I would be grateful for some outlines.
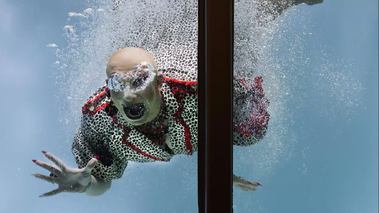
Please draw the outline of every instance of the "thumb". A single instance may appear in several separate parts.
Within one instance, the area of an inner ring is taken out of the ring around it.
[[[99,156],[95,156],[97,157],[92,158],[87,164],[85,168],[86,171],[91,172],[97,164],[98,162],[98,160]]]

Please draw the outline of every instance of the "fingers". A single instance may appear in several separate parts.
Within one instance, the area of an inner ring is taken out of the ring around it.
[[[63,190],[58,188],[58,189],[53,190],[49,192],[43,194],[38,197],[46,197],[55,195],[63,191]]]
[[[63,170],[66,169],[67,166],[58,158],[50,153],[46,152],[47,151],[42,151],[45,156],[55,164],[61,169]]]
[[[246,185],[245,187],[246,191],[256,191],[256,187],[255,187],[251,185]]]
[[[37,164],[39,166],[45,169],[46,169],[51,172],[55,174],[56,175],[61,175],[61,171],[56,168],[53,166],[48,164],[41,161],[35,160],[32,161]]]
[[[233,183],[241,185],[248,185],[246,186],[250,185],[255,187],[262,186],[260,183],[256,182],[251,182],[246,180],[241,177],[239,177],[233,174]]]
[[[236,186],[240,189],[244,191],[256,191],[256,187],[252,186],[253,185],[243,184],[236,184]]]
[[[233,183],[240,189],[244,191],[256,191],[257,188],[255,187],[262,186],[260,183],[256,182],[251,182],[246,180],[241,177],[239,177],[235,175],[233,175]]]
[[[261,184],[257,182],[253,182],[247,181],[247,184],[248,182],[251,186],[252,185],[256,187],[259,186],[263,186]]]
[[[87,164],[85,168],[86,173],[87,172],[91,172],[97,164],[98,162],[98,157],[100,156],[96,156],[96,157],[91,159]]]
[[[47,176],[40,174],[31,174],[37,178],[47,181],[54,184],[59,182],[58,181],[56,178]]]

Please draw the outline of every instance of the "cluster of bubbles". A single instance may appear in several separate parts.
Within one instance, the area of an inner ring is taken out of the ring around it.
[[[257,76],[263,76],[263,87],[266,96],[270,101],[269,112],[271,116],[268,133],[263,141],[249,147],[234,147],[234,167],[243,174],[259,179],[271,173],[273,167],[293,154],[292,148],[296,141],[296,135],[288,129],[294,121],[297,109],[309,105],[303,101],[310,96],[314,96],[321,110],[325,101],[333,103],[334,109],[341,107],[350,110],[360,104],[359,98],[362,88],[352,73],[353,65],[340,59],[329,62],[329,53],[319,52],[313,58],[304,51],[312,48],[306,44],[310,38],[317,39],[312,34],[312,26],[303,18],[307,15],[294,8],[289,9],[278,17],[276,13],[261,13],[259,1],[240,0],[235,3],[235,33],[234,78],[253,78]],[[79,126],[82,105],[90,95],[105,83],[105,66],[110,56],[119,49],[126,47],[141,47],[152,53],[158,67],[167,77],[193,81],[197,81],[197,0],[124,0],[123,3],[115,4],[108,0],[87,0],[89,8],[80,13],[69,13],[69,23],[64,28],[68,46],[56,52],[58,60],[55,64],[58,68],[55,74],[56,81],[61,90],[57,98],[61,105],[62,122],[67,124],[67,135],[71,138],[74,128]],[[325,109],[327,114],[334,114],[333,109]],[[165,69],[175,69],[175,73]],[[304,92],[312,90],[314,94]],[[267,11],[275,11],[274,7]]]
[[[58,59],[56,65],[59,69],[55,74],[56,81],[62,92],[58,97],[59,101],[67,100],[66,105],[62,104],[62,122],[67,123],[68,132],[73,131],[71,127],[79,125],[81,107],[88,97],[106,82],[105,67],[110,56],[119,49],[126,47],[138,47],[148,50],[154,57],[159,70],[168,77],[183,80],[193,81],[197,80],[197,1],[169,1],[149,0],[127,1],[116,4],[107,0],[89,0],[86,4],[90,7],[82,12],[70,12],[68,23],[64,28],[64,35],[68,41],[68,45],[56,53]],[[170,71],[177,70],[177,72]]]
[[[358,109],[363,108],[360,98],[364,90],[357,76],[363,70],[357,70],[357,63],[340,57],[327,47],[318,45],[324,41],[316,35],[320,32],[315,30],[308,18],[307,13],[293,6],[276,18],[269,14],[265,17],[266,23],[262,27],[257,19],[249,28],[249,21],[258,11],[254,15],[254,8],[250,13],[240,14],[241,18],[236,18],[236,21],[245,23],[242,28],[250,30],[245,37],[254,36],[253,43],[246,42],[241,45],[246,50],[240,50],[240,54],[235,50],[236,54],[243,55],[253,50],[256,60],[255,65],[248,65],[255,69],[243,69],[245,63],[238,69],[238,62],[245,59],[235,58],[235,74],[240,77],[263,76],[263,87],[266,96],[270,101],[269,113],[270,117],[269,129],[264,141],[258,143],[252,147],[234,147],[234,163],[235,169],[239,169],[243,176],[253,174],[258,180],[271,174],[273,167],[298,154],[294,149],[294,145],[300,142],[298,138],[303,137],[291,130],[296,121],[305,115],[297,112],[302,112],[304,108],[310,109],[321,116],[325,117],[325,122],[334,122],[337,118],[354,116]],[[236,26],[235,34],[246,32]],[[305,164],[300,164],[304,175],[307,170]],[[242,5],[243,8],[249,8],[249,5]],[[236,39],[240,37],[235,35]]]
[[[137,65],[134,70],[132,70],[126,73],[117,73],[117,72],[108,79],[108,88],[116,92],[122,92],[126,95],[132,93],[136,93],[144,90],[152,83],[155,78],[156,74],[154,67],[146,62],[141,62],[141,64]]]
[[[234,75],[236,79],[251,79],[257,76],[262,76],[263,80],[263,88],[266,98],[270,101],[269,110],[270,117],[269,128],[265,138],[254,146],[246,147],[234,147],[234,169],[238,175],[258,179],[262,178],[270,174],[273,168],[285,157],[291,155],[291,147],[294,143],[295,139],[288,129],[291,118],[291,114],[287,104],[288,100],[285,94],[290,94],[290,89],[286,83],[281,79],[281,71],[278,67],[273,66],[274,56],[272,46],[281,30],[288,27],[288,23],[281,23],[276,20],[279,14],[274,12],[270,12],[262,13],[262,6],[259,1],[241,1],[236,2],[235,9]],[[238,120],[246,120],[244,116],[248,116],[254,112],[253,100],[241,107],[247,112],[239,118],[234,118]],[[265,5],[266,11],[276,11],[273,5]],[[291,16],[293,12],[289,11],[279,17],[284,17]],[[253,94],[246,99],[254,100]],[[234,108],[241,108],[235,102]]]

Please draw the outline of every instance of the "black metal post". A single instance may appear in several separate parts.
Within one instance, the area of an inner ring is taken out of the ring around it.
[[[233,68],[233,34],[234,0],[199,0],[199,72],[198,76],[199,90],[199,159],[198,163],[199,187],[199,212],[205,212],[209,213],[218,212],[232,212],[232,90]]]

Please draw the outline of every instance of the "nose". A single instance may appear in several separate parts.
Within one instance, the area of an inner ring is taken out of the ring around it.
[[[137,98],[137,95],[133,93],[132,93],[128,92],[130,93],[124,94],[124,98],[127,102],[131,102],[133,99]]]

